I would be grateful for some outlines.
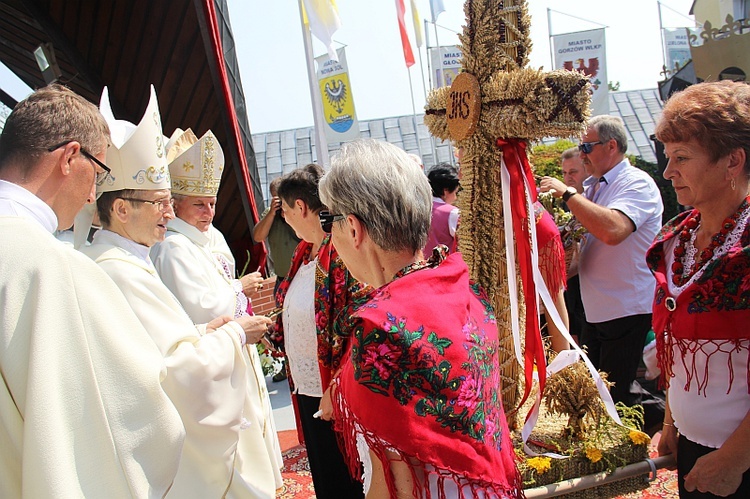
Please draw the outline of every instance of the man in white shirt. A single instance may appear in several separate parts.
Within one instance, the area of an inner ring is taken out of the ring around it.
[[[584,194],[554,178],[543,177],[540,189],[564,200],[573,214],[588,231],[581,253],[579,271],[582,298],[587,321],[581,331],[581,344],[587,346],[590,358],[597,368],[608,373],[610,381],[615,383],[611,390],[614,401],[622,401],[629,405],[639,402],[639,391],[635,379],[647,333],[651,326],[651,307],[655,284],[646,265],[645,254],[661,225],[663,206],[659,190],[648,174],[632,166],[625,157],[627,146],[626,130],[620,118],[609,116],[596,116],[590,120],[579,148],[584,166],[590,176],[584,183]]]
[[[244,344],[257,342],[267,330],[270,320],[264,317],[243,317],[235,321],[228,317],[219,317],[204,325],[196,326],[172,294],[160,280],[149,257],[149,248],[165,237],[167,221],[173,218],[168,167],[162,143],[153,139],[161,134],[156,97],[152,86],[150,103],[138,127],[113,119],[105,92],[101,109],[111,128],[113,143],[106,158],[113,171],[98,186],[97,209],[103,228],[95,234],[92,244],[82,249],[115,281],[163,355],[167,365],[167,374],[162,384],[181,415],[186,431],[185,443],[178,471],[168,497],[193,497],[274,498],[276,489],[271,461],[263,453],[263,423],[252,410],[248,386],[248,367],[243,354]]]
[[[0,497],[137,497],[162,498],[170,488],[177,470],[184,434],[180,417],[159,383],[166,369],[160,353],[113,282],[92,261],[52,237],[55,230],[68,228],[84,203],[94,201],[94,180],[106,174],[104,164],[109,136],[107,125],[94,105],[62,86],[52,85],[39,90],[17,105],[7,120],[0,139],[0,355],[0,369],[4,382],[0,389]]]

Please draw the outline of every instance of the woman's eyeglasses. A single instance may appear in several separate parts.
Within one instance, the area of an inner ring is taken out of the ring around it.
[[[579,144],[578,147],[579,151],[585,154],[589,154],[592,152],[595,145],[600,145],[605,143],[601,141],[597,141],[595,142],[584,142]]]
[[[327,233],[330,233],[332,230],[332,226],[334,222],[342,220],[346,218],[346,215],[340,214],[332,214],[327,211],[321,211],[319,214],[319,218],[322,230]]]

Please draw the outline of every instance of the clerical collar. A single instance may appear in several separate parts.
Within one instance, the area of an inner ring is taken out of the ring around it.
[[[153,268],[153,264],[150,258],[149,253],[150,248],[144,245],[139,244],[112,231],[104,229],[101,229],[94,234],[93,244],[108,244],[121,248],[135,256],[146,264],[149,268]]]
[[[11,216],[19,216],[38,223],[48,232],[53,233],[57,230],[58,224],[57,216],[50,206],[34,194],[23,187],[14,183],[3,180],[0,180],[0,215]]]
[[[177,217],[176,217],[168,222],[167,227],[169,231],[180,233],[196,244],[203,247],[207,247],[210,242],[209,234],[202,232],[192,225]]]

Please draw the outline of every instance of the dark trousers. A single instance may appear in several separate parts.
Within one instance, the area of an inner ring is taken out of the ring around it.
[[[564,297],[570,325],[569,330],[570,334],[576,336],[579,341],[582,329],[586,320],[585,313],[580,291],[580,283],[579,276],[576,275],[567,280],[567,288],[564,294]]]
[[[697,490],[691,492],[687,492],[684,487],[684,477],[691,470],[698,458],[715,450],[715,449],[695,443],[680,435],[678,442],[678,479],[679,495],[680,499],[707,499],[721,497],[714,494],[701,492]],[[733,494],[725,497],[736,499],[746,499],[750,498],[750,471],[746,471],[743,476],[743,479],[737,491]]]
[[[302,395],[297,395],[297,401],[310,469],[317,499],[355,499],[364,497],[363,484],[353,479],[350,475],[337,441],[331,422],[312,417],[318,411],[321,398]]]
[[[651,314],[642,314],[615,319],[599,323],[592,323],[586,322],[582,328],[580,341],[581,345],[587,347],[588,355],[594,366],[599,370],[607,373],[609,381],[615,383],[610,392],[615,403],[620,401],[630,406],[640,403],[640,391],[635,380],[638,367],[641,360],[646,336],[651,326]]]

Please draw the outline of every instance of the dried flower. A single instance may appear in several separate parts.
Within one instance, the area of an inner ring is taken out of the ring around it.
[[[586,457],[593,463],[599,462],[602,458],[602,452],[600,449],[593,447],[587,447],[585,450]]]
[[[534,457],[527,460],[526,463],[529,467],[533,468],[538,474],[543,474],[551,469],[551,459],[548,457]]]
[[[638,445],[646,445],[650,443],[650,437],[646,433],[636,430],[630,430],[628,435],[633,444]]]

